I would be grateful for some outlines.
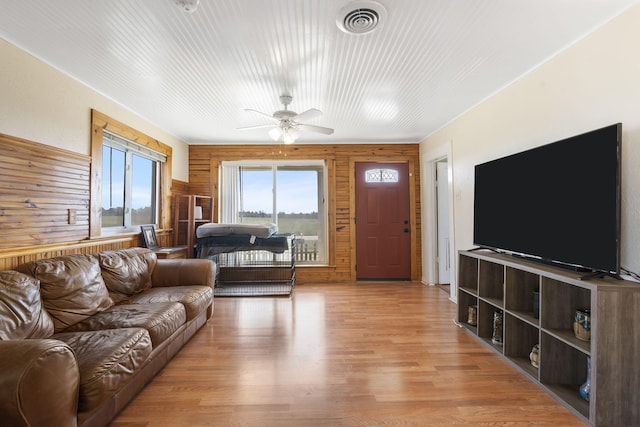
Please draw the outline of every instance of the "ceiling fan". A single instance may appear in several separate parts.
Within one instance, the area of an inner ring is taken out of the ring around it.
[[[301,121],[308,120],[318,117],[323,114],[320,110],[312,108],[298,114],[298,113],[287,109],[292,100],[292,96],[288,95],[282,95],[279,100],[285,107],[281,110],[276,111],[271,115],[257,110],[249,109],[244,110],[253,112],[268,118],[275,124],[260,125],[237,128],[240,130],[249,130],[263,128],[272,128],[268,133],[274,141],[282,140],[285,144],[292,144],[299,136],[301,131],[307,131],[330,135],[334,132],[334,129],[325,127],[301,123]]]

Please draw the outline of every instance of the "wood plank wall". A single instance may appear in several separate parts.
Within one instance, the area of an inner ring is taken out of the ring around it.
[[[5,135],[0,135],[0,230],[2,237],[0,241],[0,249],[83,240],[89,236],[90,171],[91,158],[71,152]]]
[[[329,239],[330,261],[328,266],[301,267],[297,269],[296,276],[300,284],[307,280],[331,282],[332,281],[355,280],[355,268],[354,185],[354,162],[398,162],[403,161],[409,163],[412,204],[411,230],[412,234],[412,280],[421,280],[421,231],[419,144],[348,144],[338,145],[191,145],[189,152],[189,189],[192,194],[212,196],[215,202],[216,210],[219,205],[218,196],[219,163],[224,160],[314,160],[321,159],[327,162],[329,178]]]
[[[139,242],[138,235],[131,235],[116,239],[112,239],[93,241],[73,242],[65,244],[51,245],[40,245],[28,247],[17,248],[13,250],[3,251],[0,252],[0,270],[10,270],[23,263],[59,256],[77,254],[92,254],[109,250],[114,250],[132,247],[139,246]]]
[[[7,135],[0,134],[0,270],[10,269],[22,263],[39,259],[78,253],[88,254],[143,245],[138,232],[116,237],[89,239],[89,222],[91,157]],[[158,242],[164,246],[171,246],[173,239],[172,229],[158,232]],[[188,182],[172,181],[172,190],[186,195],[189,191]],[[70,218],[69,209],[75,212],[75,219]]]

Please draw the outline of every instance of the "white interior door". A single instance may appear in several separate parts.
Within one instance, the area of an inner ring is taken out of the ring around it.
[[[448,197],[449,193],[448,186],[448,165],[447,161],[438,161],[436,164],[436,193],[437,215],[437,231],[438,241],[437,248],[438,270],[438,284],[450,284],[450,271],[451,267],[450,252],[449,219],[449,202]]]

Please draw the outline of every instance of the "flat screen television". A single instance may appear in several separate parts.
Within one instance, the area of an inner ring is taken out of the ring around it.
[[[577,269],[618,275],[620,271],[620,177],[621,125],[619,123],[475,166],[474,219],[473,241],[476,246]]]

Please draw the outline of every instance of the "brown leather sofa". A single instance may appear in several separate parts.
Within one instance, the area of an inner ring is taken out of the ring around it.
[[[105,426],[154,377],[212,315],[215,263],[202,259],[158,259],[152,251],[140,247],[88,255],[72,255],[40,260],[21,265],[14,271],[0,271],[0,425],[5,426]]]

